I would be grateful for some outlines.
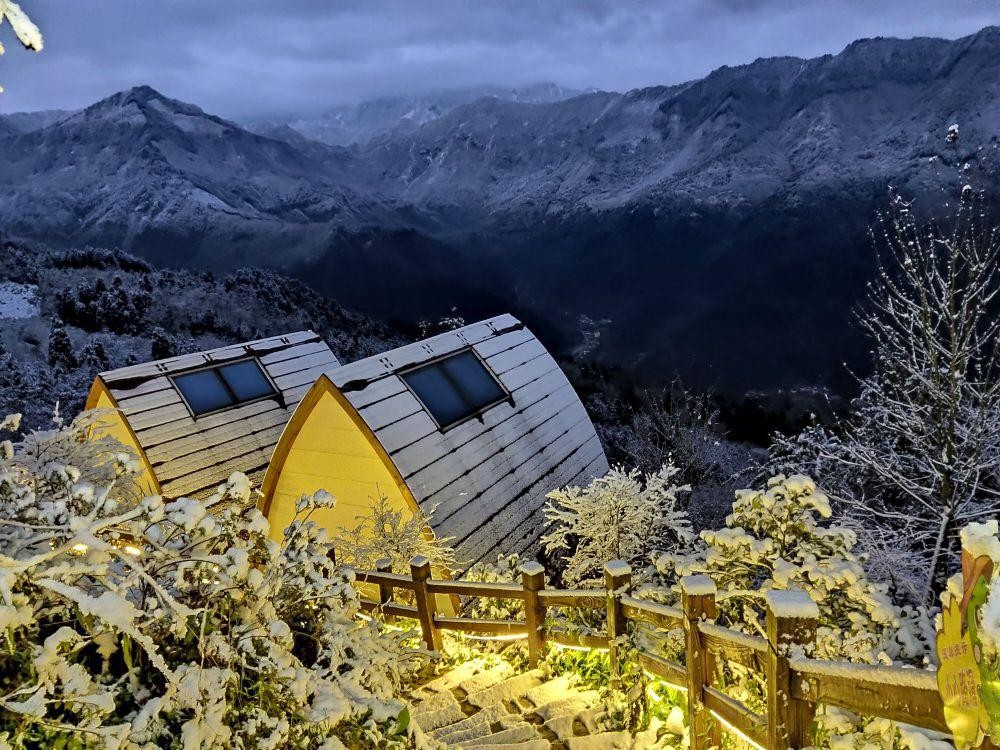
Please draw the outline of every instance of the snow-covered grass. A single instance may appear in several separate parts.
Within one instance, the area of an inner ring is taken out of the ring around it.
[[[20,320],[38,316],[40,311],[37,299],[37,287],[33,285],[10,282],[0,282],[0,320]]]

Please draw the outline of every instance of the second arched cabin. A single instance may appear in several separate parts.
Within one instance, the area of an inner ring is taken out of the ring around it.
[[[337,498],[336,508],[320,511],[312,517],[330,529],[353,526],[374,499],[384,495],[394,509],[408,515],[423,514],[438,537],[450,537],[462,568],[504,554],[534,551],[545,524],[542,511],[546,493],[565,484],[584,483],[607,472],[607,462],[593,426],[579,398],[557,363],[528,329],[511,315],[502,315],[325,372],[303,398],[280,439],[264,479],[262,507],[275,529],[283,528],[293,516],[297,497],[324,488]]]

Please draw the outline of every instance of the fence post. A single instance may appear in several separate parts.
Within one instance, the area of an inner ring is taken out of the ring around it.
[[[441,639],[440,634],[434,623],[434,617],[435,603],[433,595],[429,592],[427,583],[431,576],[431,565],[429,559],[418,554],[411,561],[411,575],[413,580],[415,601],[424,642],[429,651],[441,651]]]
[[[687,677],[688,717],[690,731],[690,750],[704,750],[711,746],[721,747],[721,730],[704,705],[703,692],[704,686],[711,683],[714,673],[714,660],[704,647],[698,625],[701,619],[715,620],[716,614],[716,585],[707,575],[688,575],[681,578],[682,604],[684,616],[685,654],[685,669]]]
[[[393,587],[389,585],[380,583],[378,586],[379,604],[383,606],[393,601]],[[375,571],[382,573],[392,573],[392,559],[384,557],[375,561]],[[395,617],[391,615],[383,613],[383,622],[390,623],[394,621]]]
[[[605,582],[607,593],[607,628],[611,674],[612,683],[619,681],[621,673],[620,654],[618,648],[617,639],[627,634],[627,621],[621,606],[621,595],[631,584],[632,571],[628,563],[620,560],[615,560],[605,563]]]
[[[545,641],[544,622],[546,614],[546,608],[541,602],[538,593],[544,586],[544,568],[539,562],[531,561],[520,565],[524,594],[526,622],[528,634],[529,663],[531,668],[536,668],[543,654]]]
[[[766,666],[767,690],[768,750],[795,750],[812,745],[811,727],[815,711],[815,704],[793,698],[790,691],[790,678],[789,657],[794,647],[814,645],[819,614],[817,604],[803,590],[772,590],[765,593],[767,607],[766,628],[769,645]]]

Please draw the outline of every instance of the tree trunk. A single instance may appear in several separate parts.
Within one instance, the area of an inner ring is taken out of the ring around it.
[[[943,509],[939,526],[921,599],[924,606],[928,607],[932,606],[934,598],[938,592],[943,590],[948,578],[949,560],[954,543],[955,535],[954,510],[953,506],[949,505]]]

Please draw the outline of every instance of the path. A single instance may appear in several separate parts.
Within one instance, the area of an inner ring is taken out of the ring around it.
[[[571,687],[567,676],[545,681],[538,669],[516,675],[507,663],[484,669],[476,661],[462,665],[426,684],[413,694],[413,719],[427,735],[454,750],[638,750],[656,745],[653,737],[633,736],[626,732],[601,732],[596,722],[603,712],[596,691]]]

